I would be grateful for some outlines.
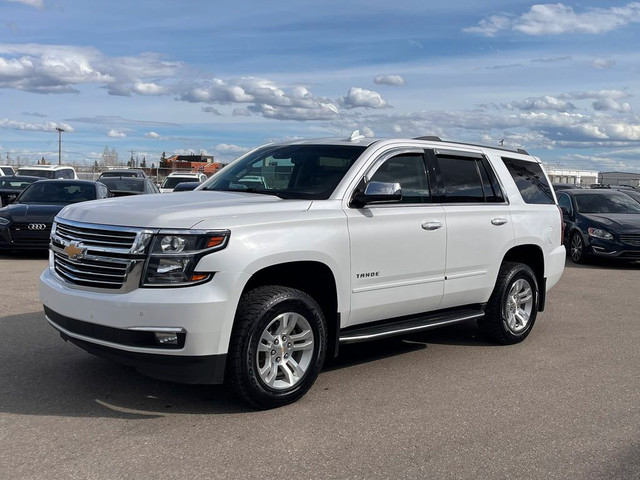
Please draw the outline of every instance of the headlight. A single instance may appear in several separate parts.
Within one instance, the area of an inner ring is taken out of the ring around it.
[[[4,217],[0,217],[0,225],[7,225],[11,222],[10,219],[8,219]]]
[[[589,235],[593,237],[598,238],[609,240],[613,240],[613,235],[606,231],[601,229],[589,227],[588,230]]]
[[[178,230],[174,231],[160,231],[154,238],[151,245],[150,252],[143,277],[142,286],[150,287],[167,286],[186,286],[206,282],[212,277],[212,273],[202,272],[194,272],[197,264],[202,256],[226,247],[230,233],[229,231]]]

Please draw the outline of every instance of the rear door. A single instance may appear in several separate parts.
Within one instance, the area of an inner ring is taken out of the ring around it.
[[[492,292],[504,254],[514,245],[514,237],[509,206],[489,162],[481,151],[463,150],[433,149],[428,152],[428,156],[434,168],[439,188],[438,195],[444,210],[447,227],[447,241],[444,291],[441,308],[445,308],[486,302]]]

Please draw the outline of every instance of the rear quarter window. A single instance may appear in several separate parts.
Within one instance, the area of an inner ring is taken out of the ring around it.
[[[553,204],[555,203],[552,191],[550,186],[540,164],[535,162],[502,157],[502,159],[518,188],[525,203],[532,204]]]

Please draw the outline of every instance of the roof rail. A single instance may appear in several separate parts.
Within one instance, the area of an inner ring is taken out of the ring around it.
[[[446,142],[454,144],[470,146],[490,148],[503,151],[521,153],[519,154],[530,155],[526,150],[521,148],[513,149],[502,147],[497,147],[479,144],[466,143],[462,142],[450,141],[447,140]],[[444,140],[437,136],[422,136],[418,137],[414,137],[413,140],[435,141],[439,141],[443,142]]]

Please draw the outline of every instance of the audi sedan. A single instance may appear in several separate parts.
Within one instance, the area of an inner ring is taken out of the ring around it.
[[[581,263],[590,257],[597,257],[624,260],[640,260],[640,204],[624,193],[615,190],[605,189],[575,190],[571,189],[562,191],[557,193],[558,203],[562,211],[565,224],[565,245],[568,245],[571,258],[575,263]]]
[[[111,193],[105,185],[98,182],[78,180],[41,180],[31,184],[23,190],[13,203],[0,209],[0,249],[6,250],[29,249],[48,249],[51,228],[54,218],[60,210],[68,204],[110,197]]]

